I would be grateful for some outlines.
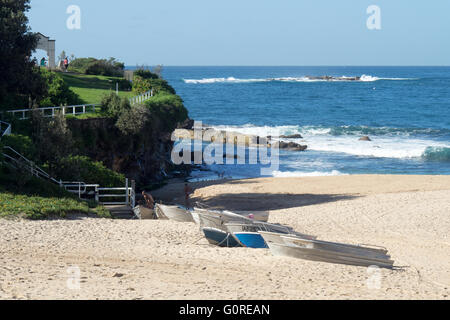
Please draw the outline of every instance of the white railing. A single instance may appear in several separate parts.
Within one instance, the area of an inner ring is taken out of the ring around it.
[[[10,135],[11,133],[11,124],[1,121],[0,122],[0,138],[6,135]]]
[[[131,186],[129,186],[129,180],[126,178],[125,187],[123,188],[100,188],[100,186],[96,184],[87,184],[83,182],[63,182],[52,177],[33,162],[9,146],[5,146],[0,151],[5,159],[12,165],[19,169],[29,171],[31,175],[49,181],[58,185],[62,188],[71,193],[78,194],[79,199],[86,200],[81,196],[92,196],[96,202],[105,205],[123,205],[130,206],[133,210],[136,206],[135,182],[131,181]],[[11,125],[8,123],[0,121],[0,138],[11,133]],[[121,198],[123,197],[125,201],[108,201],[110,202],[99,201],[103,198]],[[99,193],[103,191],[112,192],[116,192],[118,193],[105,194]]]
[[[132,105],[141,103],[146,101],[153,97],[153,89],[142,94],[129,99],[130,104]]]
[[[133,180],[131,186],[129,186],[129,181],[130,180],[126,179],[126,184],[124,188],[101,188],[97,186],[95,188],[95,199],[98,203],[109,206],[121,205],[125,205],[129,206],[133,209],[136,205],[135,200],[135,184]],[[102,199],[108,200],[112,198],[121,199],[122,197],[124,201],[102,201]],[[108,192],[106,194],[101,192]]]
[[[39,167],[33,162],[25,157],[21,154],[12,148],[7,146],[3,147],[4,152],[2,154],[4,158],[17,167],[21,167],[30,172],[32,176],[34,176],[43,179],[50,180],[51,182],[59,184],[57,180],[53,178],[46,172]]]
[[[63,106],[55,107],[50,107],[31,109],[25,109],[6,111],[20,120],[26,120],[30,118],[30,112],[35,111],[40,111],[44,117],[53,118],[58,112],[64,115],[74,115],[72,116],[80,115],[88,113],[96,113],[96,108],[100,104],[88,104],[84,105]]]

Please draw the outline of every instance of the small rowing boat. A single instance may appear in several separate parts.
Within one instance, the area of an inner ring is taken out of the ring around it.
[[[171,206],[159,204],[155,204],[157,205],[155,206],[158,217],[162,217],[162,219],[167,219],[179,222],[194,222],[194,220],[191,213],[185,208],[181,206]]]

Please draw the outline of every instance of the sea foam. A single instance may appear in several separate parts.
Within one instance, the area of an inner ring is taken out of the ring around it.
[[[192,79],[183,79],[184,82],[188,84],[203,84],[226,83],[246,83],[269,82],[333,82],[373,82],[383,80],[389,81],[414,80],[418,79],[406,78],[395,78],[377,77],[369,75],[363,75],[359,77],[361,79],[354,81],[355,77],[343,76],[330,79],[319,79],[312,77],[302,76],[304,77],[287,77],[267,78],[245,79],[241,79],[233,77],[221,78],[214,78]]]

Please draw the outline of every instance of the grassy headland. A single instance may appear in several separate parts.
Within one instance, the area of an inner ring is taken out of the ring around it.
[[[116,83],[119,83],[119,96],[125,98],[130,98],[135,95],[132,91],[128,90],[126,85],[124,85],[124,79],[120,77],[113,77],[97,75],[89,75],[70,73],[61,73],[61,75],[71,90],[77,94],[84,103],[89,104],[99,104],[104,96],[112,92],[116,92]]]

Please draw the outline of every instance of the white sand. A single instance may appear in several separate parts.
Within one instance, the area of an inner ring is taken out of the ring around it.
[[[246,209],[248,205],[272,209],[270,221],[287,224],[300,231],[316,235],[325,240],[378,245],[388,248],[397,266],[410,266],[402,271],[380,270],[380,289],[368,286],[368,282],[377,284],[377,277],[366,268],[338,265],[271,256],[270,251],[240,248],[226,249],[208,246],[196,225],[164,221],[116,221],[87,218],[48,221],[0,220],[0,299],[335,299],[450,299],[450,177],[359,176],[338,177],[246,180],[223,183],[200,184],[193,197],[212,205]],[[72,290],[67,287],[68,276],[67,267],[78,266],[81,272],[80,290]],[[180,185],[170,185],[163,191],[167,197],[173,192],[179,193]]]

